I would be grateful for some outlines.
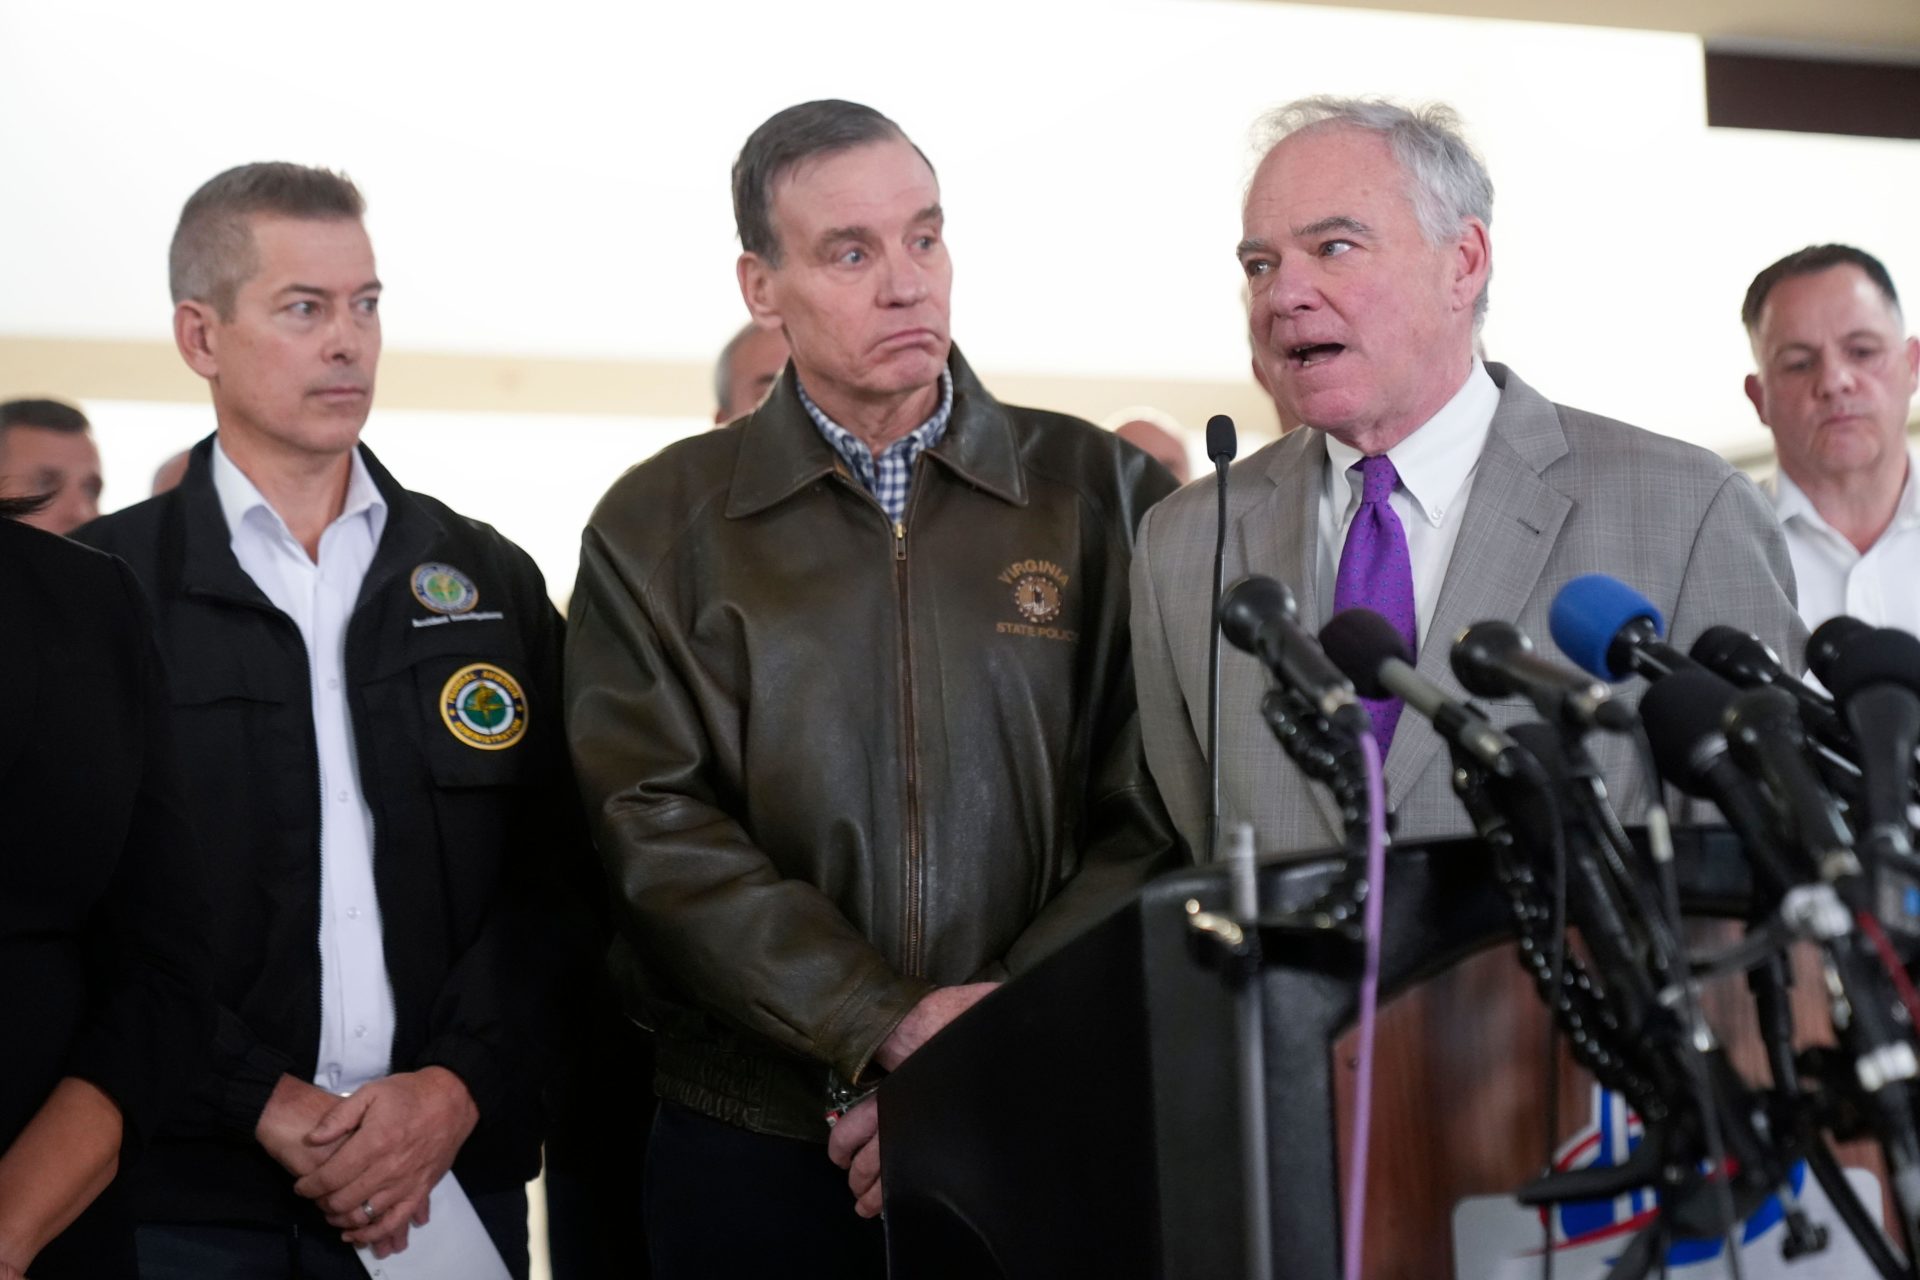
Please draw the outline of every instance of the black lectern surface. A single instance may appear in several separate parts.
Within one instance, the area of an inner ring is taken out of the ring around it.
[[[1242,1169],[1233,983],[1208,957],[1189,925],[1187,903],[1223,912],[1229,897],[1226,869],[1215,866],[1170,874],[1148,886],[1134,902],[983,1002],[916,1054],[881,1090],[889,1254],[894,1276],[906,1280],[1247,1276],[1249,1206]],[[1277,954],[1269,942],[1262,972],[1273,1273],[1294,1280],[1333,1280],[1340,1275],[1338,1165],[1330,1046],[1355,1016],[1356,986],[1347,955]],[[1511,935],[1510,915],[1485,849],[1473,839],[1390,852],[1382,969],[1382,1000]],[[1745,858],[1730,834],[1710,829],[1674,833],[1683,899],[1690,915],[1738,915],[1749,891]],[[1320,859],[1261,865],[1259,901],[1265,914],[1309,903],[1328,885],[1339,864]]]

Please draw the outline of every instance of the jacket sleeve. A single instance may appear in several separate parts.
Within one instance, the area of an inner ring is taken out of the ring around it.
[[[1078,867],[1009,948],[1004,961],[1009,974],[1019,974],[1129,900],[1146,881],[1185,861],[1185,852],[1149,772],[1142,741],[1131,641],[1128,580],[1137,521],[1143,530],[1152,505],[1174,488],[1171,476],[1155,464],[1146,464],[1133,486],[1130,512],[1146,511],[1143,517],[1125,519],[1115,534],[1119,560],[1110,577],[1104,610],[1110,615],[1112,642],[1099,667],[1104,677],[1089,708],[1088,765],[1075,841]]]
[[[569,736],[595,844],[613,884],[620,924],[649,972],[699,1008],[807,1057],[829,1063],[845,1080],[861,1079],[878,1047],[932,985],[897,972],[816,886],[783,876],[727,803],[705,722],[684,675],[694,663],[681,638],[652,606],[644,583],[623,576],[621,555],[596,526],[588,526],[570,620],[566,670]]]
[[[215,1019],[203,922],[208,909],[197,848],[191,836],[172,747],[169,703],[152,629],[130,571],[114,562],[131,607],[125,633],[138,648],[136,687],[141,702],[129,720],[143,737],[138,789],[112,881],[90,920],[87,944],[101,978],[101,994],[68,1057],[67,1073],[88,1080],[112,1098],[124,1117],[123,1156],[137,1150],[205,1070]]]
[[[1669,626],[1671,641],[1684,650],[1709,626],[1728,623],[1756,635],[1781,655],[1791,670],[1803,670],[1808,631],[1797,610],[1793,569],[1784,536],[1772,509],[1748,477],[1738,472],[1728,475],[1711,500],[1692,545]]]
[[[542,724],[531,717],[527,747],[537,753],[534,774],[510,820],[500,880],[477,935],[453,965],[436,998],[429,1019],[429,1038],[410,1067],[442,1066],[460,1076],[484,1117],[506,1110],[528,1115],[558,1062],[580,1013],[580,993],[592,985],[592,966],[604,948],[604,929],[595,908],[599,889],[557,714]],[[509,571],[520,616],[531,620],[526,638],[531,708],[560,708],[562,626],[537,568],[519,549],[508,547]]]

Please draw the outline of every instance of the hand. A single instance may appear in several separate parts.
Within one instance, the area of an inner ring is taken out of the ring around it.
[[[0,1280],[27,1280],[26,1273],[10,1263],[0,1259]]]
[[[878,1126],[878,1095],[874,1094],[862,1099],[833,1126],[829,1137],[828,1154],[835,1164],[849,1172],[848,1183],[856,1199],[855,1210],[861,1217],[870,1218],[880,1213],[883,1203]]]
[[[921,999],[876,1051],[875,1060],[889,1071],[894,1070],[923,1044],[1000,984],[987,982],[934,989]]]
[[[317,1146],[307,1141],[308,1136],[328,1113],[340,1102],[339,1098],[312,1084],[284,1074],[278,1082],[256,1126],[256,1138],[270,1155],[297,1178],[304,1177],[320,1167],[338,1148],[340,1142]]]
[[[461,1078],[445,1068],[434,1066],[373,1081],[339,1102],[304,1139],[314,1148],[340,1144],[323,1165],[296,1183],[295,1192],[315,1202],[349,1245],[371,1245],[379,1258],[404,1248],[409,1227],[426,1224],[430,1190],[444,1175],[480,1117],[471,1096]],[[372,1206],[372,1222],[362,1206]]]

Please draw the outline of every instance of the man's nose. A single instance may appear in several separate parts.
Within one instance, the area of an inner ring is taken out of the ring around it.
[[[888,256],[884,270],[882,297],[885,304],[900,306],[911,305],[925,299],[930,289],[928,267],[909,254],[895,253]]]

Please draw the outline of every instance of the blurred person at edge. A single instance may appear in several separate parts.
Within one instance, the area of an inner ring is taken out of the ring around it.
[[[857,103],[819,100],[776,113],[747,139],[733,170],[741,292],[758,325],[784,332],[792,358],[764,403],[740,422],[672,445],[619,480],[588,524],[568,637],[568,719],[576,766],[634,962],[635,993],[657,1034],[659,1111],[649,1144],[645,1223],[656,1276],[885,1274],[876,1082],[978,1001],[1114,907],[1181,854],[1140,758],[1126,627],[1126,567],[1139,514],[1174,486],[1159,465],[1088,422],[998,403],[949,339],[950,268],[939,184],[927,159],[890,119]]]
[[[1190,465],[1184,430],[1171,415],[1148,406],[1134,406],[1110,414],[1104,423],[1121,439],[1145,452],[1169,471],[1178,483],[1184,484],[1190,477]]]
[[[1243,237],[1235,252],[1246,282],[1255,358],[1283,419],[1305,424],[1230,467],[1226,578],[1265,573],[1292,586],[1309,633],[1346,607],[1369,607],[1395,626],[1424,676],[1464,699],[1448,659],[1453,637],[1476,620],[1508,619],[1545,646],[1549,608],[1560,584],[1579,573],[1608,572],[1636,586],[1662,610],[1682,647],[1712,623],[1739,624],[1798,661],[1806,633],[1794,611],[1787,550],[1764,500],[1744,476],[1708,451],[1548,400],[1509,369],[1474,352],[1492,269],[1492,181],[1448,108],[1321,96],[1286,105],[1266,121],[1270,142],[1243,199]],[[1188,843],[1202,841],[1209,793],[1205,753],[1211,570],[1217,518],[1212,485],[1193,485],[1152,510],[1142,525],[1134,564],[1132,629],[1143,731],[1156,784]],[[1220,766],[1222,817],[1252,821],[1261,850],[1302,853],[1339,846],[1343,833],[1336,804],[1288,761],[1258,717],[1224,717]],[[1468,832],[1440,736],[1392,699],[1370,704],[1401,839]],[[1257,707],[1268,676],[1252,656],[1229,650],[1220,658],[1221,707]],[[1645,795],[1630,748],[1619,738],[1594,753],[1626,815]],[[1503,725],[1533,714],[1510,699],[1489,709]]]
[[[64,536],[98,516],[103,484],[100,456],[85,415],[72,405],[53,399],[19,399],[0,403],[0,498],[45,497],[16,517],[24,523]]]
[[[213,986],[223,1008],[214,1059],[194,1108],[156,1137],[133,1185],[144,1280],[293,1277],[365,1280],[357,1245],[379,1256],[459,1238],[478,1253],[493,1248],[515,1278],[528,1274],[525,1184],[538,1170],[542,1099],[571,1002],[561,998],[591,962],[591,870],[559,722],[560,622],[533,561],[494,530],[400,485],[361,443],[381,351],[380,287],[359,191],[342,175],[288,163],[238,166],[209,180],[184,205],[169,257],[176,347],[211,391],[217,432],[194,447],[181,485],[82,528],[78,538],[126,557],[151,600],[173,690],[189,812],[214,872]]]
[[[714,419],[715,426],[723,426],[753,411],[763,402],[787,363],[789,353],[783,330],[750,321],[735,334],[721,351],[714,369],[716,409]]]
[[[215,1009],[207,984],[205,885],[186,819],[170,730],[170,701],[142,592],[123,563],[24,523],[53,496],[0,498],[0,669],[7,673],[8,736],[0,744],[0,1024],[9,1029],[0,1064],[0,1280],[132,1280],[136,1273],[128,1172],[205,1068],[214,1033]]]
[[[1757,369],[1745,379],[1746,394],[1775,440],[1779,471],[1766,485],[1784,529],[1795,572],[1800,613],[1810,628],[1840,614],[1920,633],[1920,590],[1916,590],[1915,565],[1920,559],[1920,502],[1908,429],[1910,408],[1920,374],[1920,338],[1908,334],[1893,280],[1880,260],[1852,246],[1829,244],[1800,249],[1765,268],[1751,283],[1741,310]]]

